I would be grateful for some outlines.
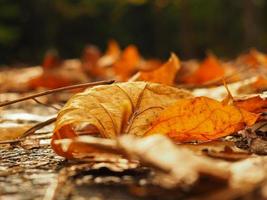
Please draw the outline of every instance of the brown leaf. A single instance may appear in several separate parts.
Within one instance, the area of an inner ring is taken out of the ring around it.
[[[82,93],[77,94],[71,98],[59,113],[57,119],[53,139],[70,138],[83,134],[102,136],[100,137],[115,138],[122,134],[130,134],[139,136],[143,136],[144,132],[149,128],[151,122],[157,118],[163,109],[175,103],[178,99],[191,97],[191,94],[187,91],[167,86],[154,83],[138,82],[129,82],[127,83],[121,83],[105,86],[100,86],[88,89]],[[65,155],[53,142],[52,144],[54,149],[61,155]]]

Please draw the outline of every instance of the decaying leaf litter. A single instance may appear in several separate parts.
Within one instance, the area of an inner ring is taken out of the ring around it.
[[[265,100],[267,56],[260,52],[253,50],[233,60],[225,61],[210,53],[203,61],[190,60],[182,61],[173,53],[165,63],[157,59],[144,59],[133,44],[122,50],[115,41],[111,41],[103,55],[95,46],[88,46],[80,59],[62,60],[50,52],[46,55],[42,66],[13,70],[5,69],[0,72],[1,108],[1,150],[0,195],[4,198],[31,199],[75,199],[93,197],[104,199],[151,199],[178,199],[182,198],[211,199],[234,199],[238,198],[255,199],[266,199],[266,160],[265,156],[267,151],[266,134],[267,123],[265,114],[267,101]],[[114,79],[117,83],[108,82],[94,82],[92,81]],[[85,86],[90,86],[84,91]]]

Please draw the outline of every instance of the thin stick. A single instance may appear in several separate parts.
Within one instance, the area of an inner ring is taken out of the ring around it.
[[[23,139],[14,139],[12,140],[6,140],[0,141],[0,145],[3,144],[17,143],[18,142],[23,141]]]
[[[80,84],[68,86],[55,89],[49,90],[42,92],[31,95],[14,100],[1,103],[0,102],[0,107],[1,107],[13,104],[19,102],[31,99],[42,96],[48,95],[50,94],[73,89],[82,88],[94,86],[106,84],[111,84],[115,82],[114,80],[108,80],[106,81],[102,81],[87,83]]]
[[[32,98],[35,102],[41,105],[52,108],[57,111],[61,110],[60,109],[52,105],[44,103],[40,101],[36,98]]]
[[[54,118],[51,118],[43,122],[37,124],[29,129],[20,136],[19,139],[23,138],[32,134],[36,132],[34,131],[36,131],[56,121],[56,117],[52,117]]]

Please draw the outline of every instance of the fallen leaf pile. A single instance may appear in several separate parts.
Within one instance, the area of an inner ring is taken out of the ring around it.
[[[235,199],[257,192],[262,199],[267,198],[266,190],[267,186],[267,159],[267,120],[266,116],[267,108],[266,90],[267,86],[267,55],[254,49],[231,60],[221,59],[210,52],[204,60],[183,60],[173,52],[168,59],[144,58],[136,45],[131,44],[122,49],[115,40],[110,40],[106,52],[93,45],[86,46],[80,58],[63,60],[53,51],[49,51],[45,57],[41,66],[9,70],[8,68],[0,71],[0,148],[12,151],[22,148],[30,151],[36,149],[42,151],[43,146],[53,149],[56,154],[72,161],[58,165],[54,168],[62,168],[58,176],[64,175],[64,179],[59,177],[55,187],[48,188],[46,194],[54,200],[62,184],[71,183],[82,177],[88,177],[81,180],[91,184],[91,177],[111,173],[122,173],[114,178],[105,177],[105,180],[125,183],[128,179],[122,176],[128,173],[135,178],[140,177],[140,167],[145,178],[141,178],[138,184],[130,184],[130,188],[137,196],[156,195],[155,188],[150,191],[150,186],[163,189],[174,197],[176,191],[193,198],[201,194],[202,199]],[[68,86],[109,79],[115,81],[97,82],[83,91],[81,88],[68,90]],[[8,170],[0,164],[0,175],[7,176],[1,169]],[[35,92],[45,92],[41,96],[33,97]],[[20,174],[24,170],[20,169],[10,173]],[[18,105],[11,101],[17,98],[20,98]],[[9,156],[0,155],[0,159],[9,159]],[[212,187],[218,183],[219,192]],[[102,180],[96,179],[95,183],[99,184]],[[71,191],[72,186],[64,185]],[[92,173],[89,178],[87,173]],[[65,195],[73,194],[73,191]]]
[[[59,143],[67,152],[71,145],[82,145],[92,147],[92,146],[96,149],[115,154],[121,154],[129,158],[137,160],[147,166],[153,167],[160,172],[159,173],[155,180],[156,182],[164,187],[170,188],[175,187],[180,184],[185,185],[190,185],[197,181],[201,173],[226,180],[228,180],[231,188],[238,189],[240,188],[245,189],[250,189],[251,185],[258,183],[264,180],[267,176],[265,172],[267,168],[266,157],[258,157],[250,159],[247,159],[234,163],[207,158],[203,156],[194,154],[191,150],[184,147],[180,147],[171,142],[166,136],[156,135],[142,139],[129,135],[119,136],[118,140],[114,141],[107,139],[97,139],[90,136],[80,136],[74,139],[65,140]],[[248,171],[254,171],[256,170],[258,174],[252,175]],[[243,187],[245,180],[246,182],[246,187]],[[160,156],[164,151],[165,155]]]

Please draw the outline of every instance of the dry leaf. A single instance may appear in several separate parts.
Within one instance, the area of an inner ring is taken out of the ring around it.
[[[267,111],[267,100],[266,98],[261,96],[262,95],[251,95],[249,96],[241,99],[237,99],[234,101],[234,105],[242,109],[246,110],[250,112],[257,113],[262,113]]]
[[[29,81],[29,88],[34,89],[42,87],[44,88],[53,89],[55,88],[67,86],[72,84],[71,81],[70,81],[63,77],[59,77],[57,73],[48,72],[44,72],[41,76],[34,78]]]
[[[238,59],[237,57],[237,62],[243,64],[245,64],[249,66],[254,68],[258,68],[262,66],[267,67],[267,55],[255,49],[251,49],[247,54],[243,55],[241,55]]]
[[[62,146],[66,153],[72,145],[78,146],[81,145],[88,149],[94,148],[98,150],[110,152],[123,155],[134,160],[140,161],[141,164],[147,166],[152,167],[157,171],[155,182],[163,187],[168,188],[176,187],[178,185],[190,185],[197,181],[201,173],[204,173],[213,176],[225,179],[229,178],[230,172],[228,168],[228,163],[223,161],[216,161],[210,158],[196,154],[192,151],[186,148],[176,145],[167,137],[160,135],[155,135],[143,138],[139,138],[132,135],[124,135],[117,138],[117,141],[99,138],[95,138],[90,136],[79,136],[73,139],[62,140],[58,140],[57,143]]]
[[[138,64],[141,62],[141,57],[139,54],[137,47],[133,45],[129,45],[122,53],[119,59],[113,64],[113,68],[115,73],[119,80],[123,81],[127,81],[133,74],[137,69]]]
[[[149,59],[145,60],[141,60],[143,61],[139,64],[141,65],[138,65],[138,70],[146,72],[155,70],[162,66],[164,64],[160,61],[162,60],[156,59]]]
[[[9,140],[11,140],[19,138],[22,134],[33,126],[32,124],[27,124],[9,123],[1,123],[0,126],[0,141]]]
[[[43,73],[39,76],[32,79],[28,81],[29,88],[34,89],[41,87],[52,89],[54,88],[66,86],[71,84],[71,82],[65,78],[58,75],[58,68],[62,66],[62,62],[58,56],[57,52],[53,51],[48,51],[44,58],[42,66],[43,70]]]
[[[162,112],[157,120],[154,121],[152,126],[146,133],[146,135],[157,134],[165,134],[176,141],[180,141],[181,142],[199,140],[204,141],[214,139],[225,136],[229,135],[245,127],[245,125],[251,126],[255,123],[259,116],[258,114],[251,113],[245,110],[236,107],[231,105],[224,105],[220,102],[206,97],[198,97],[190,99],[181,99],[176,102],[176,104],[169,107]]]
[[[212,98],[218,100],[223,100],[227,94],[227,90],[226,90],[224,85],[220,85],[222,86],[212,87],[199,88],[193,89],[192,94],[193,92],[194,96],[204,96]],[[240,88],[243,87],[249,88],[247,87],[252,83],[256,81],[257,77],[253,76],[252,77],[245,79],[244,80],[231,83],[227,83],[227,86],[231,92],[232,96],[236,97],[237,96],[248,94],[246,90],[245,92],[242,88],[242,91],[240,91]]]
[[[28,86],[30,89],[43,88],[53,89],[55,88],[62,87],[83,82],[88,81],[88,79],[83,70],[81,61],[76,59],[70,59],[68,60],[62,61],[60,65],[56,65],[52,64],[54,62],[47,62],[53,66],[46,65],[48,66],[42,66],[43,69],[42,74],[29,80],[28,82]]]
[[[202,62],[200,66],[191,76],[187,77],[186,77],[184,81],[187,83],[194,84],[202,84],[206,82],[220,78],[224,75],[224,69],[221,64],[219,60],[213,55],[209,54],[206,59]]]
[[[42,65],[44,69],[50,69],[59,67],[62,63],[62,62],[59,56],[58,55],[57,51],[52,50],[47,52],[44,58],[43,63]]]
[[[114,40],[110,40],[108,43],[108,47],[106,52],[104,56],[99,59],[97,63],[98,66],[103,67],[111,66],[119,57],[121,53],[120,47],[119,47],[118,43]]]
[[[266,77],[262,76],[259,76],[257,80],[253,83],[252,82],[251,86],[254,90],[256,92],[263,91],[267,89],[267,81]]]
[[[153,182],[165,188],[171,188],[190,185],[196,182],[203,174],[223,179],[228,180],[229,188],[246,190],[250,188],[255,188],[260,183],[266,179],[266,171],[267,167],[266,162],[266,157],[262,156],[252,157],[236,162],[232,162],[222,161],[218,159],[214,159],[201,155],[195,153],[187,148],[174,144],[167,136],[157,135],[141,138],[135,137],[131,135],[125,135],[118,137],[116,141],[108,139],[96,138],[89,136],[79,136],[73,139],[59,140],[56,142],[64,147],[67,152],[70,146],[75,144],[77,146],[82,145],[87,148],[95,148],[106,152],[123,155],[129,158],[139,161],[142,164],[154,168],[156,172],[154,181]]]
[[[130,134],[139,136],[143,136],[144,132],[149,128],[151,122],[157,118],[163,109],[175,103],[178,99],[192,97],[188,91],[154,83],[140,82],[128,82],[126,83],[119,83],[111,85],[99,86],[85,90],[85,92],[77,94],[71,98],[59,113],[57,119],[53,139],[71,138],[81,134],[94,135],[110,138],[115,138],[122,134]],[[53,142],[52,144],[54,149],[62,156],[62,151]]]
[[[99,77],[105,77],[105,73],[104,68],[99,67],[97,64],[101,56],[101,53],[98,48],[92,45],[89,45],[84,49],[83,54],[81,59],[82,63],[82,67],[83,69],[86,73],[94,78]]]
[[[0,90],[2,95],[5,92],[15,91],[18,92],[27,91],[28,89],[28,81],[42,74],[42,68],[40,67],[29,67],[27,68],[21,68],[11,69],[5,70],[7,69],[1,70],[0,71]],[[3,101],[6,99],[2,99],[2,97],[0,97],[2,102]]]
[[[171,56],[168,61],[158,68],[151,71],[146,72],[142,71],[140,73],[140,80],[154,82],[169,85],[173,85],[175,80],[175,77],[177,72],[180,68],[180,62],[177,56],[173,53],[172,52]]]

